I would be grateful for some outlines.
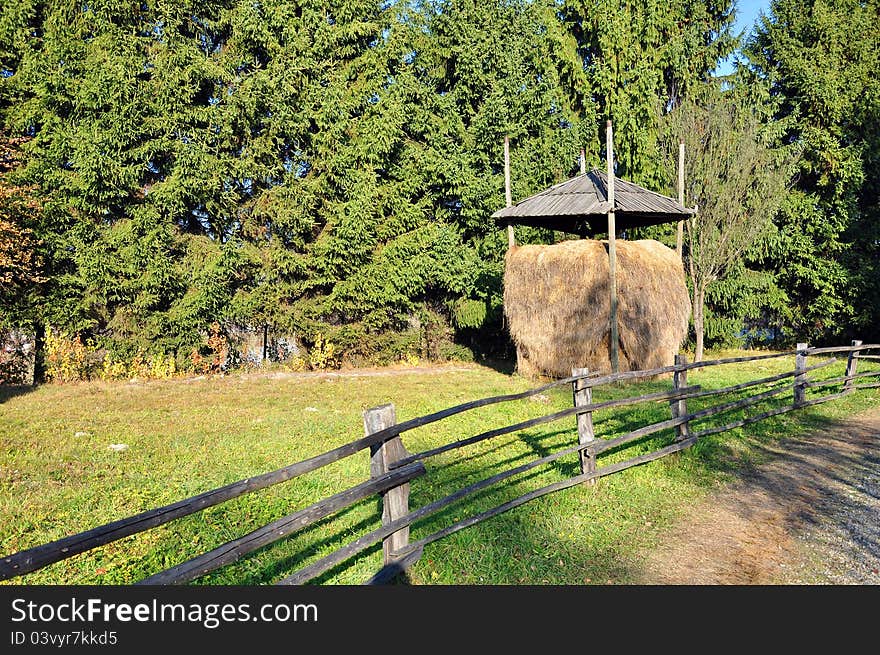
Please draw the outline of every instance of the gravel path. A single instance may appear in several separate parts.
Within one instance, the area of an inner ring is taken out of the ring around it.
[[[880,409],[874,409],[797,440],[786,440],[767,446],[768,459],[691,509],[646,557],[641,584],[880,584]]]

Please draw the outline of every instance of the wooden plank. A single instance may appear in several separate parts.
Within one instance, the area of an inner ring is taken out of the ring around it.
[[[332,463],[391,437],[397,434],[390,429],[380,434],[375,434],[339,447],[316,456],[267,473],[233,483],[168,505],[115,521],[45,544],[3,557],[0,561],[0,581],[34,571],[53,563],[131,535],[136,534],[238,497],[294,478]]]
[[[844,390],[852,390],[853,384],[853,378],[857,372],[858,356],[858,351],[853,350],[848,355],[846,370],[846,381],[844,384]],[[857,347],[862,346],[862,341],[858,340],[853,340],[850,346]]]
[[[413,511],[392,523],[363,536],[347,545],[286,577],[276,584],[303,584],[365,550],[395,530],[428,517],[451,504],[503,480],[577,452],[584,448],[589,448],[597,455],[609,449],[617,447],[682,423],[708,417],[715,414],[752,405],[786,391],[788,387],[781,387],[748,398],[735,401],[649,426],[644,427],[612,440],[597,440],[585,446],[580,445],[565,449],[490,477],[468,486],[435,502]],[[681,449],[683,444],[690,445],[695,439],[691,437],[669,447],[672,453]],[[608,473],[598,473],[620,465],[615,464],[598,469],[594,475],[604,475]],[[578,479],[584,483],[593,478],[582,474]],[[818,404],[809,400],[805,405]],[[818,399],[822,402],[827,399]]]
[[[715,395],[720,395],[739,391],[748,388],[781,380],[796,375],[797,371],[793,370],[788,372],[722,388],[697,391],[686,394],[685,399],[705,397]],[[834,357],[828,360],[806,368],[805,372],[817,370],[833,364],[837,361]]]
[[[863,344],[858,346],[838,346],[815,348],[810,348],[808,354],[811,355],[827,353],[844,352],[860,351],[880,348],[880,344]]]
[[[591,411],[576,414],[578,441],[579,445],[585,445],[595,440],[594,428]],[[592,389],[584,384],[584,377],[572,383],[573,397],[573,403],[575,407],[583,407],[592,404]],[[588,473],[596,470],[596,457],[585,450],[580,450],[579,455],[581,473]],[[580,375],[586,376],[590,373],[588,368],[574,368],[571,373],[572,377]],[[594,484],[596,480],[591,480],[588,484]]]
[[[707,360],[699,362],[692,362],[685,367],[689,370],[697,368],[703,368],[725,364],[749,362],[783,357],[787,356],[796,355],[797,351],[791,350],[772,354],[721,359],[715,360]]]
[[[572,487],[587,481],[592,480],[650,462],[690,447],[697,441],[692,437],[686,440],[678,442],[660,449],[654,452],[629,459],[625,461],[600,468],[596,471],[588,474],[583,474],[561,481],[546,486],[528,493],[471,517],[459,521],[411,544],[408,548],[415,549],[423,549],[426,545],[481,522],[546,495]]]
[[[601,468],[589,474],[584,474],[543,487],[469,518],[461,520],[413,543],[407,548],[423,549],[426,545],[531,501],[548,494],[575,486],[588,479],[594,479],[653,461],[690,447],[697,441],[698,437],[696,434],[684,440],[676,442],[659,450]],[[822,398],[805,401],[804,406],[819,404],[841,396],[841,393]],[[794,410],[795,406],[787,406],[764,414],[782,413]],[[753,417],[753,420],[744,422],[754,422],[759,417]]]
[[[673,375],[673,387],[676,392],[687,387],[687,370],[684,366],[688,363],[686,355],[678,354],[675,357],[676,370]],[[687,403],[686,399],[682,398],[671,402],[672,417],[674,418],[687,415]],[[689,432],[687,423],[685,422],[675,427],[676,435],[676,440],[680,441],[687,438]]]
[[[447,496],[413,511],[390,524],[377,529],[365,535],[286,577],[276,584],[302,584],[365,550],[401,527],[410,525],[418,521],[429,517],[446,507],[506,479],[578,452],[585,447],[579,444],[559,451],[494,475],[467,486]]]
[[[809,381],[805,384],[809,388],[818,388],[830,386],[851,380],[880,375],[880,369],[873,371],[866,371],[859,373],[855,373],[850,376],[845,375],[840,377],[830,378],[825,380]]]
[[[802,407],[791,405],[787,405],[782,407],[767,411],[755,416],[731,422],[726,425],[710,428],[694,433],[694,437],[699,438],[718,433],[724,432],[781,414],[801,408]]]
[[[880,388],[880,383],[875,383],[871,384],[862,384],[854,385],[853,389],[862,390],[867,389]]]
[[[880,355],[862,355],[860,354],[858,358],[861,359],[876,360],[880,360]]]
[[[797,407],[801,406],[805,402],[806,384],[807,380],[806,375],[806,368],[808,344],[804,343],[798,343],[795,364],[796,373],[794,381],[794,393],[793,404]]]
[[[677,417],[635,430],[625,435],[608,440],[598,440],[590,446],[597,455],[611,449],[631,442],[664,429],[671,428],[686,422],[691,422],[728,411],[747,407],[787,391],[788,387],[779,387],[750,397],[697,411],[684,416]]]
[[[408,455],[399,435],[389,440],[371,447],[371,477],[376,478],[383,476],[402,459]],[[409,504],[410,487],[407,481],[398,486],[390,489],[382,495],[383,512],[382,521],[384,526],[409,513]],[[364,434],[369,435],[386,429],[396,423],[396,412],[393,404],[389,404],[363,411]],[[383,543],[384,564],[390,564],[394,559],[393,553],[409,543],[409,528],[405,527],[386,538]]]
[[[550,414],[484,432],[473,436],[405,457],[397,463],[401,465],[423,459],[499,436],[519,431],[565,418],[576,414],[603,409],[653,401],[674,399],[700,387],[689,387],[680,391],[660,392],[629,398],[618,399],[569,408]]]
[[[183,584],[236,561],[251,552],[289,536],[329,515],[372,495],[397,486],[425,473],[424,465],[418,464],[397,469],[324,499],[264,526],[201,555],[149,577],[137,583],[141,585],[158,585]]]
[[[706,429],[695,434],[695,438],[702,438],[709,435],[727,431],[781,414],[791,411],[823,403],[843,396],[843,393],[840,393],[805,401],[801,406],[789,405],[764,412],[760,414],[726,424],[722,426]]]

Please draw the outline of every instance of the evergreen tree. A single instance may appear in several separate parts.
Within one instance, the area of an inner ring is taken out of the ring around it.
[[[748,66],[743,83],[769,103],[780,143],[800,143],[804,151],[796,186],[777,215],[778,235],[772,245],[773,271],[781,288],[787,292],[793,310],[789,320],[789,339],[816,342],[877,335],[879,274],[876,265],[880,235],[880,213],[877,206],[880,181],[880,84],[876,72],[880,66],[880,5],[877,1],[835,0],[774,0],[747,48]]]

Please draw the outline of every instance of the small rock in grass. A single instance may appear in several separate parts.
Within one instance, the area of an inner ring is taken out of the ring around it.
[[[81,438],[88,437],[92,436],[90,432],[84,431],[76,431],[74,435],[75,438]]]
[[[550,402],[550,398],[544,394],[537,394],[529,398],[533,402],[538,402],[546,404]]]
[[[318,412],[319,410],[318,408],[309,406],[304,408],[304,411],[311,412]]]
[[[127,450],[129,446],[126,444],[118,443],[120,444],[109,444],[108,448],[116,452],[121,452]]]

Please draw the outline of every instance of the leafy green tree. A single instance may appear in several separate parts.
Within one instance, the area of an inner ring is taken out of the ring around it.
[[[770,235],[774,213],[785,195],[787,181],[791,178],[791,158],[764,145],[757,116],[728,94],[701,105],[691,101],[683,102],[669,117],[671,141],[667,149],[672,151],[674,142],[683,141],[688,155],[685,166],[686,194],[690,203],[697,206],[698,212],[686,222],[686,267],[690,280],[695,338],[695,360],[701,362],[704,348],[706,295],[710,288],[722,281],[732,272],[738,272],[740,280],[745,277],[741,268],[742,257],[760,240]]]

